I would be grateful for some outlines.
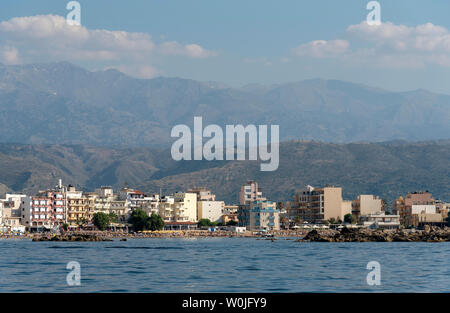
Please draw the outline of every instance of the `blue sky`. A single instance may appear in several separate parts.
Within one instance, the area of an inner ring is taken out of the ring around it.
[[[175,76],[200,80],[221,81],[234,86],[249,83],[273,84],[314,78],[339,79],[395,90],[408,90],[422,88],[450,94],[450,43],[450,35],[445,32],[450,29],[450,1],[440,0],[429,1],[403,0],[380,1],[382,24],[379,30],[368,29],[362,24],[368,13],[365,0],[317,0],[313,1],[287,0],[276,1],[260,0],[133,0],[129,1],[109,0],[80,0],[82,26],[88,34],[78,46],[74,46],[73,32],[65,30],[57,31],[34,41],[29,36],[39,37],[40,20],[11,22],[11,19],[51,14],[65,17],[68,12],[65,7],[68,1],[56,0],[3,0],[0,6],[1,35],[0,40],[0,62],[14,64],[66,60],[94,70],[116,68],[136,77]],[[128,33],[125,45],[134,47],[133,40],[139,41],[135,50],[123,50],[123,42],[116,42],[116,46],[101,43],[111,34],[95,32],[95,30],[122,31]],[[133,33],[148,35],[136,38]],[[70,51],[63,51],[66,46]]]

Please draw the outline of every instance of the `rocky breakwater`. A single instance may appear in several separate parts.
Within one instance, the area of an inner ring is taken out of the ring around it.
[[[310,231],[303,239],[297,241],[326,242],[441,242],[450,241],[450,230],[447,228],[443,229],[437,228],[429,228],[429,227],[423,230],[413,231],[400,230],[394,231],[373,230],[353,228],[343,228],[342,230],[330,232],[331,231],[322,232],[315,230]]]
[[[53,241],[74,242],[93,242],[108,241],[112,241],[112,239],[106,237],[93,234],[60,234],[62,235],[45,236],[45,235],[41,236],[37,236],[32,239],[32,241]]]

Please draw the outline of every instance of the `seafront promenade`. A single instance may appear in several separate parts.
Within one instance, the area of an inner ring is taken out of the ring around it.
[[[109,239],[156,238],[204,238],[233,237],[246,238],[287,237],[297,237],[302,238],[309,232],[306,230],[283,230],[271,231],[263,234],[258,232],[247,231],[240,233],[229,231],[187,230],[183,231],[155,231],[133,232],[128,233],[120,231],[73,231],[63,232],[59,234],[43,233],[26,233],[22,235],[6,234],[1,234],[0,239],[34,239],[38,242],[40,238],[49,239],[56,236],[67,237],[71,236],[94,237]]]
[[[241,233],[220,230],[216,231],[200,230],[168,231],[152,231],[136,232],[108,231],[70,231],[58,233],[27,233],[20,235],[4,234],[0,235],[0,239],[23,239],[35,241],[104,241],[136,239],[168,238],[258,238],[272,240],[279,238],[297,238],[297,241],[328,242],[435,242],[450,241],[450,228],[446,227],[443,229],[435,227],[427,227],[423,230],[408,229],[402,230],[374,230],[368,229],[346,228],[339,230],[280,230],[261,233],[259,232],[246,231]]]

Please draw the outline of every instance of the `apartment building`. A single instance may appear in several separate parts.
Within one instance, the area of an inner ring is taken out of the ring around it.
[[[130,188],[124,188],[119,191],[118,198],[118,200],[126,201],[126,204],[131,212],[138,208],[142,208],[145,207],[145,204],[148,200],[145,199],[145,195],[142,191]]]
[[[67,215],[66,217],[67,209],[67,200],[63,191],[57,191],[49,190],[47,191],[40,191],[37,195],[32,197],[31,202],[32,203],[31,210],[31,228],[38,229],[47,228],[45,229],[50,229],[56,226],[61,226],[67,222]]]
[[[4,199],[0,202],[2,202],[2,225],[1,223],[2,228],[6,231],[22,231],[20,221],[20,212],[18,208],[13,200],[9,200],[7,196],[6,198],[8,199]]]
[[[417,226],[419,221],[422,219],[426,219],[426,214],[430,214],[429,218],[436,218],[430,215],[438,213],[435,200],[432,198],[432,194],[427,191],[419,191],[410,193],[405,197],[400,197],[394,201],[393,206],[393,213],[399,215],[401,224],[408,226]]]
[[[227,223],[231,222],[235,222],[237,226],[239,224],[239,220],[238,215],[237,213],[226,213],[222,215],[221,222],[224,224],[222,225],[227,225]]]
[[[242,205],[249,204],[255,201],[261,201],[266,200],[263,196],[261,189],[259,187],[257,182],[252,180],[248,180],[245,185],[241,186],[240,192],[239,195],[239,203]]]
[[[199,201],[197,202],[198,214],[198,220],[203,219],[208,219],[213,222],[221,222],[223,214],[225,204],[224,201]]]
[[[193,193],[197,194],[197,200],[200,201],[216,201],[216,195],[214,194],[208,189],[204,187],[195,187],[197,188],[192,188],[187,190],[187,193]]]
[[[116,197],[113,192],[108,186],[103,189],[98,189],[95,194],[88,194],[89,201],[94,201],[94,211],[89,219],[92,219],[94,212],[101,212],[107,214],[116,214],[118,222],[125,222],[128,220],[131,210],[129,206],[130,202],[126,200],[121,200]]]
[[[262,230],[280,230],[280,213],[276,206],[276,203],[271,201],[265,200],[259,200],[251,203],[250,205],[249,218],[249,222],[247,226],[249,230],[259,231]]]
[[[84,196],[78,198],[68,198],[67,201],[68,212],[67,215],[67,221],[69,225],[74,226],[79,225],[86,222],[90,220],[90,213],[89,215],[91,209],[89,205],[88,198]]]
[[[171,196],[161,198],[159,210],[159,215],[163,218],[165,222],[198,222],[197,211],[197,194],[193,193],[187,193],[179,192]]]
[[[114,196],[114,192],[112,187],[110,186],[102,186],[99,188],[95,189],[94,193],[98,195],[101,198],[113,198]]]
[[[6,194],[5,199],[0,199],[0,205],[2,209],[2,216],[0,219],[0,227],[1,227],[10,231],[25,231],[30,224],[30,217],[31,205],[30,207],[31,198],[24,194]]]
[[[358,217],[376,213],[382,211],[382,201],[379,197],[372,195],[358,195],[356,199],[352,201],[352,214]]]
[[[224,213],[224,209],[225,205],[224,201],[216,201],[216,195],[214,194],[208,189],[204,187],[198,187],[194,188],[188,189],[187,193],[195,193],[197,196],[197,220],[204,219],[208,219],[213,222],[220,222]]]
[[[388,215],[384,212],[379,211],[379,212],[361,215],[361,221],[365,227],[379,229],[377,228],[386,229],[395,229],[399,228],[400,224],[400,216],[398,215]]]
[[[82,191],[77,190],[74,186],[69,185],[66,192],[67,210],[67,223],[71,226],[78,226],[82,223],[88,221],[90,216],[88,212],[92,209],[89,205],[88,198],[84,195]]]
[[[316,188],[309,185],[304,189],[296,191],[296,193],[287,211],[287,214],[290,220],[298,221],[305,221],[309,223],[316,223],[332,219],[343,221],[346,214],[352,213],[352,201],[344,201],[342,198],[342,188],[329,186],[321,188]]]

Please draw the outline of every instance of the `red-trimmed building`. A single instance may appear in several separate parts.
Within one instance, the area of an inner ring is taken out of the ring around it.
[[[32,197],[31,204],[31,228],[38,229],[44,229],[42,228],[50,229],[56,226],[61,226],[66,223],[67,219],[67,202],[66,197],[64,192],[48,190],[40,192],[35,196]]]

